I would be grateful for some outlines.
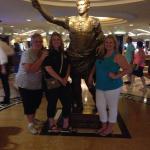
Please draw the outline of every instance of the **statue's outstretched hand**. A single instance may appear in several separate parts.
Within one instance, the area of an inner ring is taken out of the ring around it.
[[[39,10],[41,7],[39,2],[37,1],[39,0],[31,0],[32,4],[33,7]]]

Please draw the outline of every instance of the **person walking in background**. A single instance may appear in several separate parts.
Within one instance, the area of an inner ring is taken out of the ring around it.
[[[36,33],[31,36],[31,48],[28,50],[23,52],[22,54],[18,72],[17,71],[16,78],[16,82],[19,88],[19,91],[23,102],[24,112],[27,117],[28,122],[28,126],[29,132],[33,133],[31,134],[36,134],[39,132],[38,131],[35,127],[35,125],[39,124],[39,122],[36,118],[35,120],[36,111],[40,105],[43,93],[42,92],[42,78],[41,65],[44,60],[48,55],[48,52],[46,51],[42,51],[43,49],[43,40],[41,35],[37,33]]]
[[[112,133],[114,124],[115,124],[117,119],[118,105],[119,97],[121,90],[121,88],[123,84],[122,77],[131,71],[130,66],[127,62],[124,56],[120,55],[118,51],[118,44],[115,37],[112,35],[110,35],[105,38],[104,43],[104,55],[99,58],[97,58],[96,63],[91,72],[88,81],[90,85],[93,81],[93,76],[96,70],[96,104],[102,125],[98,132],[101,136],[106,136]]]
[[[143,72],[145,64],[145,53],[143,47],[143,43],[142,41],[138,41],[137,43],[137,47],[138,51],[134,54],[133,67],[134,65],[133,71],[132,82],[134,82],[134,80],[135,76],[140,77],[142,82],[143,86],[141,90],[146,90],[146,85],[144,76]]]
[[[133,44],[132,43],[132,38],[128,36],[126,40],[127,44],[125,55],[125,57],[128,63],[132,65],[133,65],[134,54],[135,48]],[[131,84],[132,74],[133,73],[131,73],[127,75],[128,79],[129,80],[123,83],[127,84]]]
[[[70,64],[66,54],[64,51],[64,46],[62,38],[60,34],[56,32],[54,32],[51,36],[50,43],[49,41],[50,46],[49,51],[49,56],[44,60],[43,65],[46,90],[46,96],[48,103],[47,109],[47,113],[49,124],[49,130],[56,131],[57,133],[58,129],[56,124],[56,120],[54,120],[54,115],[55,117],[57,103],[58,99],[60,99],[62,106],[62,112],[63,122],[62,129],[64,130],[68,130],[69,128],[69,120],[71,108],[72,98],[70,94],[71,93],[70,88],[68,81],[68,78],[70,74]],[[53,87],[49,87],[47,83],[48,83],[47,80],[51,80],[52,79],[57,80],[60,84],[60,86],[52,88]]]
[[[9,74],[8,61],[8,57],[9,55],[13,55],[14,51],[11,47],[4,42],[0,40],[0,78],[1,78],[4,91],[5,97],[4,95],[4,99],[1,103],[0,101],[0,104],[10,104],[10,91],[9,80],[8,76],[9,78]]]

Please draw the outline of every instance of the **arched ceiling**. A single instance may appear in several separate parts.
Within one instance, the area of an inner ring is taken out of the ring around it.
[[[89,15],[92,16],[99,17],[103,17],[110,18],[107,20],[100,20],[102,25],[102,28],[104,32],[112,32],[118,30],[120,31],[133,32],[136,34],[141,31],[144,30],[150,32],[150,22],[149,18],[150,12],[150,0],[90,0],[91,4],[91,7],[89,11]],[[59,29],[57,30],[63,30],[63,29],[47,22],[40,14],[37,10],[33,8],[29,0],[0,0],[0,20],[2,21],[0,24],[0,32],[3,29],[8,32],[26,32],[30,30],[40,29],[46,31]],[[71,16],[78,15],[76,8],[76,0],[40,0],[40,4],[41,3],[43,8],[47,11],[47,13],[51,14],[54,16]],[[27,19],[29,19],[32,21],[27,21]],[[135,30],[137,29],[143,29],[141,30]]]
[[[126,4],[138,2],[143,1],[145,0],[90,0],[91,5],[92,7],[105,6],[110,6],[115,5]],[[49,1],[51,0],[39,0],[41,4],[44,4],[54,6],[60,6],[75,7],[76,5],[76,0],[56,0],[58,1],[54,0]],[[27,1],[31,1],[29,0],[24,0]]]

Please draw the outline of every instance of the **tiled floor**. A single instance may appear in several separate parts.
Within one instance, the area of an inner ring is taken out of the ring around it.
[[[150,94],[150,90],[148,87],[146,91],[139,90],[142,84],[138,78],[137,78],[134,84],[130,86],[124,85],[120,99],[119,107],[119,111],[131,135],[132,139],[112,138],[93,137],[75,136],[47,136],[35,135],[37,136],[32,135],[27,131],[26,124],[27,124],[26,119],[23,113],[22,105],[21,103],[0,111],[0,150],[26,150],[30,149],[35,150],[91,150],[108,150],[106,149],[115,150],[121,150],[119,149],[126,150],[149,150],[150,144],[150,107],[149,102]],[[82,83],[83,92],[84,114],[90,114],[94,105],[91,96],[87,90],[87,87]],[[42,103],[37,113],[37,117],[42,120],[46,120],[46,105],[47,103],[44,97]],[[13,84],[13,80],[10,80],[11,90],[11,97],[19,97],[18,93]],[[114,130],[119,132],[117,125]],[[3,93],[1,89],[0,94],[2,97]],[[149,84],[149,79],[147,79],[147,83]]]

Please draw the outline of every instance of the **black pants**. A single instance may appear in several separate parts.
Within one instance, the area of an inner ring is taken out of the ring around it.
[[[35,114],[37,109],[38,109],[39,106],[41,102],[43,94],[43,91],[41,90],[32,90],[21,88],[19,88],[19,90],[23,103],[24,110],[24,114],[28,114],[27,115],[31,114]]]
[[[8,78],[8,74],[1,74],[0,72],[0,77],[2,81],[2,85],[4,90],[5,95],[4,102],[6,102],[6,103],[10,101],[10,90]]]
[[[81,83],[81,79],[84,79],[87,86],[93,98],[93,99],[95,103],[95,87],[93,84],[90,88],[88,85],[88,73],[85,75],[84,76],[76,71],[77,70],[73,69],[71,71],[72,84],[71,84],[73,96],[73,105],[76,104],[78,108],[83,108],[82,95]]]
[[[62,115],[65,119],[66,118],[70,116],[71,108],[71,104],[72,98],[70,90],[70,86],[68,83],[68,85],[64,87],[64,86],[59,87],[59,88],[49,90],[45,90],[47,91],[45,92],[48,103],[47,110],[47,114],[48,118],[53,118],[55,116],[57,103],[58,99],[60,99],[62,106]]]

